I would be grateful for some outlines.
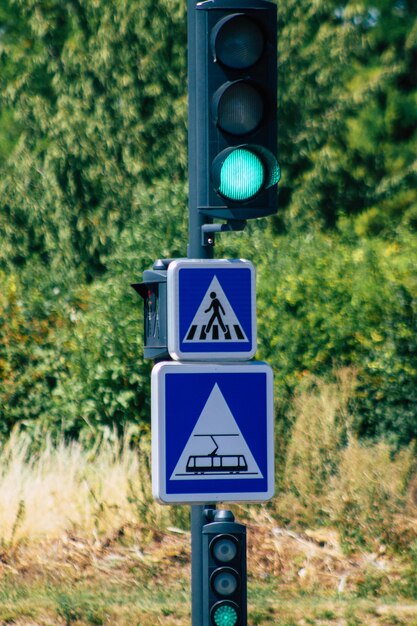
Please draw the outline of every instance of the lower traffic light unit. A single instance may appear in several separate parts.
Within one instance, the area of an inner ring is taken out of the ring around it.
[[[246,554],[246,527],[234,521],[234,517],[231,511],[220,510],[215,513],[214,520],[204,525],[202,530],[203,538],[203,626],[247,626],[247,596],[246,581],[247,577]]]

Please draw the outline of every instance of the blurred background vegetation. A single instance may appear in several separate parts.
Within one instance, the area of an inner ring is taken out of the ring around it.
[[[131,624],[134,614],[140,624],[166,623],[175,602],[188,622],[189,508],[162,507],[153,501],[150,486],[150,363],[143,360],[142,301],[130,287],[157,258],[185,257],[188,237],[187,182],[187,131],[186,0],[1,0],[0,9],[0,427],[0,620],[37,620],[44,623]],[[295,623],[331,623],[345,611],[347,624],[417,624],[415,605],[413,618],[398,611],[397,599],[417,600],[417,54],[417,0],[288,0],[279,2],[279,159],[282,169],[277,216],[250,222],[244,232],[218,236],[216,257],[251,259],[257,270],[258,354],[274,368],[275,385],[277,497],[263,506],[232,505],[249,530],[250,596],[253,623]],[[390,596],[393,614],[377,616],[374,602]],[[298,608],[286,611],[282,601],[286,590]],[[357,605],[363,598],[371,598],[367,611]],[[347,597],[355,606],[335,606]],[[311,592],[313,609],[304,604]]]
[[[0,9],[0,370],[0,436],[5,441],[16,424],[37,442],[47,435],[93,442],[99,433],[121,432],[134,423],[142,433],[149,423],[149,364],[142,360],[142,303],[130,287],[157,258],[187,256],[187,123],[186,0],[3,0]],[[277,216],[250,223],[244,233],[219,237],[216,256],[249,258],[257,268],[259,339],[258,358],[269,360],[275,372],[277,422],[281,440],[291,446],[293,397],[324,382],[334,384],[343,367],[355,372],[355,386],[349,395],[350,437],[405,449],[417,433],[417,0],[289,1],[279,3],[279,159],[283,172]],[[338,438],[339,446],[347,445],[347,433]]]

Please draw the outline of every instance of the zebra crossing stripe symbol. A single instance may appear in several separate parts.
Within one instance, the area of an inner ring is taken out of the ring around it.
[[[183,343],[200,342],[213,343],[219,341],[231,341],[248,342],[248,339],[216,276],[214,276],[198,309],[183,339]]]

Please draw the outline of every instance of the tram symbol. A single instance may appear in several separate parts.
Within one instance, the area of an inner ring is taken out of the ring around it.
[[[194,435],[194,437],[210,437],[214,443],[215,447],[213,451],[205,455],[190,455],[186,465],[186,472],[200,475],[208,473],[212,474],[217,473],[227,473],[234,474],[248,471],[248,466],[244,454],[216,454],[219,447],[214,437],[239,437],[239,434],[226,434],[206,435]]]
[[[170,480],[206,480],[213,479],[226,480],[233,479],[237,480],[244,477],[253,478],[262,478],[262,473],[217,383],[215,383],[188,439],[186,444],[178,458],[171,476]]]

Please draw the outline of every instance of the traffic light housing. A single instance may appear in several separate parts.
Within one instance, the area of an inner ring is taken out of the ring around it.
[[[167,332],[167,270],[171,259],[158,259],[153,265],[152,269],[143,271],[143,282],[131,284],[144,300],[143,327],[144,359],[160,359],[169,358]]]
[[[247,598],[246,581],[247,577],[246,554],[246,529],[244,525],[235,522],[231,511],[219,510],[214,516],[214,521],[203,526],[203,626],[247,626]]]
[[[207,0],[196,4],[189,21],[189,145],[190,208],[208,217],[230,220],[245,220],[275,213],[277,209],[277,184],[281,175],[277,159],[277,9],[274,3],[264,0]]]

